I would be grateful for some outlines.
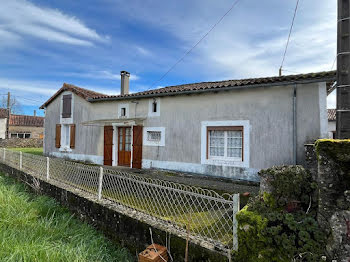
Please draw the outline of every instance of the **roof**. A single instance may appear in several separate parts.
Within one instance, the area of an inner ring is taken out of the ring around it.
[[[10,120],[9,125],[12,126],[28,126],[39,127],[43,127],[44,125],[44,117],[33,116],[25,115],[15,115],[11,114],[10,116]]]
[[[172,86],[135,93],[120,95],[106,95],[72,85],[64,83],[61,89],[60,89],[47,101],[39,108],[42,109],[48,105],[61,93],[65,91],[70,91],[90,102],[104,101],[109,100],[117,100],[137,98],[148,97],[166,96],[175,95],[204,92],[209,91],[221,91],[231,89],[251,88],[261,86],[282,85],[286,85],[294,83],[307,82],[316,82],[321,81],[332,82],[336,80],[336,71],[328,71],[322,72],[305,74],[291,75],[272,77],[254,78],[235,80],[228,80],[212,82],[204,82]],[[332,85],[327,85],[328,89]]]
[[[297,82],[312,82],[323,81],[332,82],[336,80],[336,71],[328,71],[324,72],[312,73],[306,74],[290,75],[273,77],[255,78],[235,80],[230,80],[211,82],[203,82],[197,83],[172,86],[151,90],[141,92],[122,95],[104,96],[99,96],[89,99],[90,102],[105,100],[115,100],[132,98],[145,97],[153,97],[167,95],[173,95],[199,92],[212,91],[217,91],[229,89],[237,89],[261,86],[278,85],[285,85]]]
[[[328,109],[328,121],[336,121],[336,109]]]
[[[8,110],[4,108],[0,108],[0,119],[3,118],[7,118],[8,116]]]
[[[81,97],[86,100],[96,97],[107,96],[104,94],[100,93],[90,90],[75,86],[75,85],[64,83],[62,87],[48,100],[39,108],[42,109],[44,108],[49,104],[58,96],[63,92],[66,91],[70,91]]]

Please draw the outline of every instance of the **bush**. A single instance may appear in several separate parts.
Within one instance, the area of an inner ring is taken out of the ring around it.
[[[237,261],[259,261],[263,262],[272,261],[290,261],[294,258],[297,261],[320,261],[321,254],[323,254],[325,245],[325,236],[319,227],[316,220],[316,206],[312,198],[317,187],[316,183],[313,182],[310,174],[300,166],[283,166],[281,167],[276,167],[261,171],[260,174],[264,179],[268,179],[272,189],[270,193],[264,193],[250,201],[247,206],[238,213],[237,218],[239,226],[238,230],[239,248],[238,252],[236,256]],[[299,204],[298,208],[291,211],[287,208],[291,201],[297,201]]]

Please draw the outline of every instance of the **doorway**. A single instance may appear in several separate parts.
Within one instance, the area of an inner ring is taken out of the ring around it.
[[[125,166],[130,167],[131,161],[131,127],[118,127],[118,166]]]

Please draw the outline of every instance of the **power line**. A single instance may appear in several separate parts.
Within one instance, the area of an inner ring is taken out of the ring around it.
[[[298,8],[299,0],[297,0],[296,6],[295,8],[293,17],[292,22],[289,33],[285,49],[283,57],[280,68],[280,74],[281,76],[282,69],[285,59],[288,47],[290,40],[291,35],[294,24],[295,19],[297,12]]]
[[[335,66],[336,60],[337,60],[337,56],[335,56],[335,58],[333,62],[332,66],[330,70],[332,71],[334,66]]]
[[[169,68],[169,70],[164,73],[158,80],[153,83],[149,89],[150,89],[159,82],[170,72],[190,53],[191,53],[191,51],[199,45],[209,34],[230,12],[238,3],[241,0],[236,0],[225,14],[217,21],[203,37],[192,47],[176,62]]]

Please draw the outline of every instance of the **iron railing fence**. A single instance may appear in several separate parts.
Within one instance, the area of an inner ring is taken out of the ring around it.
[[[0,149],[0,162],[47,181],[54,180],[90,194],[99,200],[104,199],[135,210],[148,215],[162,223],[170,224],[173,230],[177,231],[183,235],[188,235],[190,239],[196,239],[210,244],[223,251],[237,250],[238,246],[237,235],[237,225],[236,214],[239,210],[239,194],[219,194],[214,191],[197,187],[171,182],[143,177],[129,172],[121,171],[116,168],[82,164],[57,158],[51,158],[3,149]]]

